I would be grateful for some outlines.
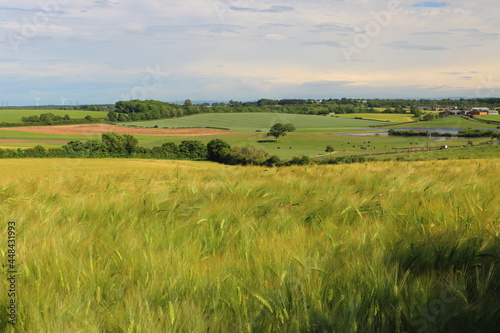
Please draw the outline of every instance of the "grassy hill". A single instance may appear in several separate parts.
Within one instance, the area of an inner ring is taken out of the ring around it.
[[[208,163],[148,160],[13,160],[0,163],[0,213],[4,221],[2,236],[5,241],[7,221],[16,221],[17,270],[16,283],[17,325],[8,326],[5,314],[0,321],[0,330],[8,332],[244,332],[368,332],[469,331],[494,332],[499,326],[500,290],[500,222],[498,160],[384,163],[280,168],[232,167]],[[11,300],[3,291],[0,301],[5,308]],[[2,281],[4,291],[8,290],[8,282],[5,277]],[[2,252],[3,262],[7,263],[6,246]]]
[[[258,130],[267,132],[275,123],[290,123],[294,124],[298,131],[318,132],[327,131],[330,129],[341,128],[367,127],[382,124],[377,121],[340,118],[312,115],[289,114],[277,113],[231,113],[221,114],[211,113],[209,114],[201,114],[184,117],[176,119],[152,120],[152,121],[121,123],[125,126],[160,127],[176,128],[181,127],[212,127],[227,128],[234,131],[239,131],[254,132]]]

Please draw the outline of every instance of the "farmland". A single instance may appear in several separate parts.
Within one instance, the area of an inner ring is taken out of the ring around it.
[[[388,153],[427,146],[427,137],[387,137],[387,129],[375,127],[362,127],[370,124],[391,126],[386,122],[311,115],[296,115],[273,113],[239,113],[237,114],[203,114],[175,119],[158,120],[136,123],[124,123],[120,126],[97,124],[11,128],[0,128],[0,148],[28,148],[40,145],[49,148],[59,147],[71,140],[83,140],[98,139],[101,133],[112,131],[123,134],[127,133],[133,135],[138,139],[141,146],[151,148],[169,142],[179,144],[184,140],[198,140],[205,144],[215,138],[220,138],[232,145],[241,146],[249,145],[261,148],[270,155],[274,155],[286,159],[298,156],[320,157],[325,154],[325,148],[328,144],[334,148],[333,157],[380,153]],[[423,129],[437,127],[487,127],[494,128],[495,126],[463,119],[458,117],[445,118],[400,125]],[[269,127],[277,121],[294,123],[298,129],[277,141],[266,136]],[[484,138],[471,139],[461,138],[430,138],[429,148],[437,148],[443,145],[456,146],[466,145],[471,140],[475,145],[488,140]],[[384,114],[384,119],[397,123],[403,115],[395,114]],[[214,129],[216,128],[231,128],[233,131]],[[200,128],[183,128],[195,126]],[[361,149],[365,145],[369,149]]]
[[[140,122],[122,123],[122,125],[129,126],[154,127],[154,126],[171,128],[188,127],[213,127],[226,128],[230,130],[251,132],[260,131],[268,131],[270,127],[276,123],[290,123],[294,124],[298,131],[319,132],[323,132],[331,129],[344,128],[367,127],[381,124],[380,122],[371,120],[364,120],[337,118],[322,116],[316,116],[296,114],[274,113],[234,113],[216,114],[212,113],[210,114],[202,114],[174,119],[168,119]]]
[[[399,114],[377,113],[352,113],[348,114],[339,114],[335,115],[336,117],[353,119],[356,118],[361,118],[367,120],[373,120],[393,123],[397,123],[414,122],[415,118],[409,114]]]
[[[17,325],[6,327],[5,315],[0,325],[2,331],[46,332],[123,331],[235,332],[250,331],[401,332],[474,330],[493,333],[499,325],[499,199],[499,167],[495,160],[472,161],[392,162],[335,166],[318,166],[281,168],[233,167],[204,162],[115,159],[83,160],[71,159],[11,160],[0,163],[0,216],[16,222],[18,255]],[[8,301],[6,293],[1,293],[0,300],[5,307]],[[6,291],[8,280],[2,279]]]
[[[37,109],[0,109],[0,122],[15,123],[20,123],[22,117],[37,116],[44,113],[51,113],[58,116],[65,116],[67,113],[72,119],[79,118],[84,118],[88,115],[94,118],[99,119],[103,119],[107,117],[107,112],[97,111],[89,111],[67,110],[53,109],[55,110]]]

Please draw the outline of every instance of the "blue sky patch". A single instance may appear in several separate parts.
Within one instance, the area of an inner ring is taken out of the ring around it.
[[[444,7],[448,5],[447,3],[441,2],[423,1],[425,2],[420,2],[412,6],[415,7],[426,7],[435,8]]]

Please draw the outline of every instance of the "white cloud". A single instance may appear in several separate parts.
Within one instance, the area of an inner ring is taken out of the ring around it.
[[[49,0],[26,0],[21,6],[0,0],[0,51],[4,60],[0,59],[0,95],[19,96],[17,104],[22,104],[27,91],[53,91],[55,96],[70,83],[71,89],[78,92],[78,79],[81,83],[81,91],[100,102],[116,100],[123,91],[140,84],[147,67],[159,66],[173,75],[149,93],[161,99],[201,98],[210,99],[256,99],[261,94],[277,98],[294,93],[301,96],[344,93],[348,96],[365,93],[379,93],[381,98],[404,94],[404,86],[408,95],[421,97],[435,89],[454,97],[475,90],[484,72],[500,77],[496,57],[500,23],[495,14],[500,6],[496,0],[481,0],[481,6],[469,1],[459,0],[440,5],[413,6],[421,1],[395,2],[391,0],[285,0],[272,2],[261,0],[208,0],[174,1],[145,0],[140,2],[129,0],[68,1],[56,0],[58,5],[48,11],[41,8]],[[352,57],[348,62],[341,48],[353,47]],[[36,33],[25,33],[34,26]],[[98,87],[94,91],[89,81]],[[16,51],[12,44],[18,43]]]

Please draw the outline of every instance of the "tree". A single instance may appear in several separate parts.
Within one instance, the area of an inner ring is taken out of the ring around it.
[[[287,132],[291,132],[295,130],[295,128],[293,124],[289,123],[286,124],[278,123],[271,127],[267,135],[272,136],[276,138],[276,142],[278,142],[280,137],[285,136]]]
[[[248,145],[240,147],[236,146],[231,147],[231,164],[239,164],[246,165],[251,164],[258,165],[263,164],[266,159],[267,159],[268,155],[262,148]]]
[[[430,113],[428,113],[424,115],[423,120],[425,121],[429,121],[433,119],[434,119],[434,115]]]
[[[415,117],[420,117],[422,114],[422,112],[419,107],[418,107],[414,105],[412,105],[410,109],[410,111],[414,116]]]
[[[212,139],[207,145],[207,154],[208,160],[223,163],[227,161],[230,156],[231,151],[231,147],[230,144],[220,139]]]
[[[327,145],[325,151],[325,152],[330,153],[334,152],[334,150],[333,146],[329,145]]]
[[[207,155],[207,146],[201,142],[200,141],[192,140],[185,140],[181,142],[182,143],[178,146],[178,150],[182,157],[188,158],[191,159],[206,159]]]
[[[108,151],[113,155],[118,156],[129,155],[136,151],[138,144],[138,140],[131,135],[126,134],[122,135],[118,134],[114,132],[108,132],[101,135],[102,142],[106,145]]]
[[[111,112],[108,112],[108,119],[113,122],[117,121],[118,119],[117,113],[113,111],[109,111]]]

